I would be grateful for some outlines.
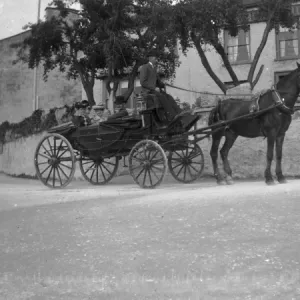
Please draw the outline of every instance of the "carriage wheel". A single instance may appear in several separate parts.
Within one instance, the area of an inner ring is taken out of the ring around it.
[[[76,161],[72,146],[66,138],[58,134],[53,133],[45,136],[39,143],[36,149],[34,158],[34,162],[37,176],[43,184],[51,188],[62,188],[68,185],[71,181],[75,173]]]
[[[166,174],[167,170],[167,159],[164,151],[159,144],[153,141],[149,140],[143,140],[136,144],[132,149],[129,155],[129,169],[130,173],[134,180],[140,187],[145,188],[155,188],[161,184]]]
[[[92,184],[97,185],[103,185],[109,182],[115,175],[118,169],[119,164],[119,160],[117,157],[107,158],[100,158],[96,160],[90,159],[91,158],[81,156],[80,161],[79,163],[81,172],[83,176],[86,180]]]
[[[168,159],[168,165],[170,172],[175,179],[180,182],[187,183],[191,183],[198,179],[201,175],[203,171],[204,165],[204,156],[202,151],[198,144],[194,143],[189,143],[184,150],[179,150],[170,152]]]

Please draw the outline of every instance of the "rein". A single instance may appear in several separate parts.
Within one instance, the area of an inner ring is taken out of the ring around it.
[[[276,97],[274,100],[276,105],[278,105],[278,109],[282,112],[286,114],[290,115],[294,114],[294,109],[292,108],[287,107],[284,102],[284,98],[282,99],[279,94],[280,91],[275,88],[275,86],[274,84],[270,90],[274,92]],[[287,92],[282,92],[285,93]]]

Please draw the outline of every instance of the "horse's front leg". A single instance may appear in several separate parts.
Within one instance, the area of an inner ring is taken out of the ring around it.
[[[216,134],[212,136],[212,144],[210,154],[212,161],[213,169],[214,173],[214,177],[216,178],[218,184],[223,185],[227,184],[226,183],[224,179],[219,170],[218,164],[217,159],[218,161],[218,150],[219,146],[222,136],[221,134]]]
[[[227,130],[225,136],[226,139],[222,148],[220,151],[220,153],[223,163],[224,171],[226,175],[226,183],[230,185],[234,183],[232,176],[232,172],[228,158],[228,156],[229,152],[237,138],[237,134],[230,130]]]
[[[274,180],[271,173],[271,168],[274,152],[275,138],[275,134],[269,134],[267,138],[267,156],[266,154],[267,161],[267,165],[265,171],[265,180],[266,184],[270,185],[274,184]]]
[[[282,151],[285,135],[285,134],[276,138],[276,168],[275,170],[278,182],[282,184],[287,182],[282,172]]]

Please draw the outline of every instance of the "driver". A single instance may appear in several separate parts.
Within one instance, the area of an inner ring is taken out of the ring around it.
[[[165,91],[165,84],[159,79],[156,68],[157,64],[157,52],[151,51],[148,55],[148,62],[141,67],[140,72],[140,82],[142,89],[141,93],[146,99],[150,96],[149,93],[155,96],[158,101],[159,105],[162,109],[158,109],[159,119],[164,123],[171,121],[175,117],[177,113],[177,109],[174,109],[173,104],[169,99]],[[164,93],[160,93],[155,90],[157,86],[160,90],[164,89]]]

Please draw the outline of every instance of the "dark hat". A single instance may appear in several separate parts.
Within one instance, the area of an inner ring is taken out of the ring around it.
[[[158,55],[158,51],[156,49],[152,49],[154,50],[149,51],[147,55],[147,57],[152,57],[150,56],[154,57],[152,56],[157,57]]]

